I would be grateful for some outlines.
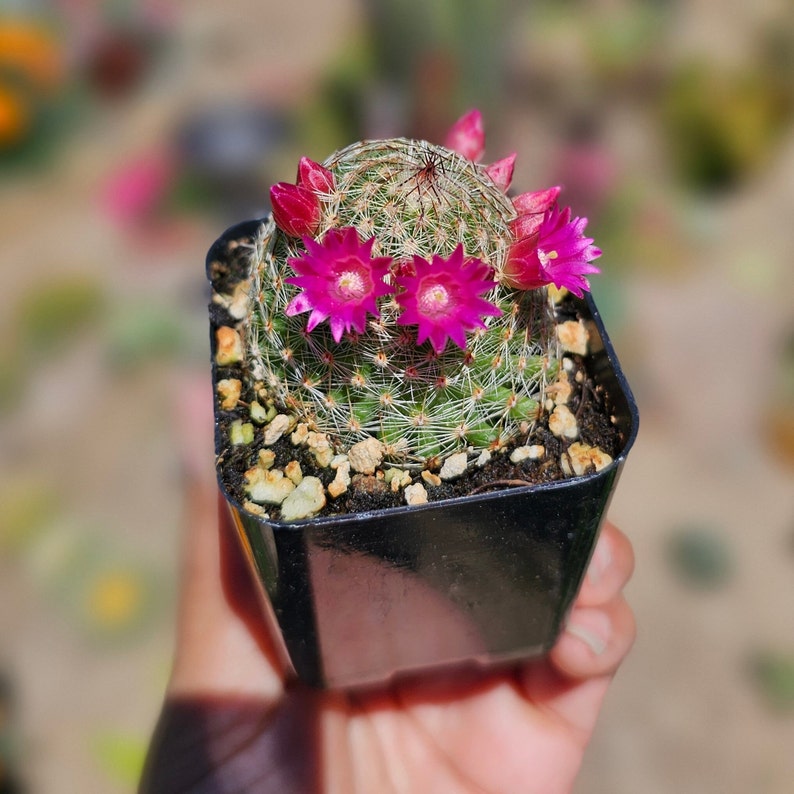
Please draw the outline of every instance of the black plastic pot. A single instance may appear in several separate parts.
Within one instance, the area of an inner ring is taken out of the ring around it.
[[[226,492],[241,540],[280,632],[284,657],[302,680],[319,687],[344,688],[384,683],[396,675],[465,664],[501,665],[542,655],[554,645],[582,581],[610,499],[638,428],[638,410],[591,297],[580,305],[590,333],[590,373],[604,389],[624,444],[612,463],[599,472],[555,482],[372,512],[284,523],[264,519],[248,512]],[[208,253],[208,273],[223,259],[229,241],[253,235],[258,221],[228,229]],[[220,453],[220,433],[215,434]]]

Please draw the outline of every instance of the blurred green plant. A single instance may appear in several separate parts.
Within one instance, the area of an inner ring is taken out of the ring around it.
[[[768,650],[755,653],[750,661],[750,671],[752,679],[767,704],[773,711],[791,713],[794,709],[794,655],[780,651],[774,651]]]
[[[58,506],[57,496],[53,488],[30,477],[9,476],[0,485],[0,503],[4,507],[0,513],[0,553],[10,556],[15,556],[23,552],[36,542],[56,514]]]
[[[153,359],[171,357],[187,350],[191,340],[179,313],[168,307],[151,303],[121,304],[108,319],[105,335],[107,360],[110,366],[123,369],[132,367]]]
[[[728,545],[722,533],[711,527],[700,525],[686,525],[675,530],[668,539],[668,558],[675,572],[685,584],[704,590],[718,589],[728,583],[734,571],[734,561]]]
[[[103,289],[97,279],[84,274],[63,274],[36,285],[23,294],[16,307],[16,328],[20,342],[19,346],[27,357],[50,357],[59,353],[82,332],[94,324],[99,318],[104,305]]]
[[[671,78],[662,101],[661,117],[674,168],[686,184],[700,191],[711,192],[733,188],[767,164],[791,114],[791,102],[778,83],[756,67],[734,72],[707,61],[685,64]]]

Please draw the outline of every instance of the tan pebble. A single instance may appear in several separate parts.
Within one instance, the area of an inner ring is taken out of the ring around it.
[[[306,443],[309,435],[308,425],[304,423],[299,423],[291,435],[291,441],[293,445],[298,446]]]
[[[591,446],[582,442],[574,442],[561,457],[561,467],[567,476],[575,475],[580,476],[592,470],[600,471],[613,462],[612,457],[598,447]]]
[[[556,330],[558,341],[564,350],[571,353],[583,356],[587,354],[588,346],[588,333],[583,321],[570,320],[557,325]]]
[[[330,467],[333,471],[337,469],[344,464],[348,462],[348,457],[344,454],[339,454],[334,456],[330,463]]]
[[[545,455],[545,447],[542,445],[528,445],[515,448],[510,456],[511,462],[518,463],[527,460],[537,460],[541,458]]]
[[[383,460],[384,449],[382,443],[377,439],[372,436],[351,446],[348,452],[348,457],[351,468],[355,471],[365,474],[373,474]]]
[[[337,465],[335,479],[328,485],[328,493],[335,498],[347,491],[350,484],[350,467],[349,462],[345,461]]]
[[[216,339],[217,343],[216,354],[216,363],[220,366],[227,366],[242,361],[243,357],[243,347],[241,338],[238,332],[233,328],[226,326],[221,326],[216,331]]]
[[[289,429],[290,425],[290,417],[285,414],[277,414],[265,429],[264,438],[264,444],[268,446],[275,444]]]
[[[348,491],[348,485],[338,481],[335,479],[327,486],[327,490],[330,497],[335,499],[335,498]]]
[[[476,461],[476,466],[482,468],[490,462],[492,456],[490,450],[483,450],[480,454]]]
[[[306,444],[315,459],[317,465],[323,468],[328,468],[336,455],[331,447],[329,439],[325,433],[309,432],[306,440]]]
[[[426,504],[428,501],[427,491],[421,483],[414,483],[405,488],[405,500],[408,505],[417,505]]]
[[[575,416],[566,405],[557,405],[549,417],[549,429],[557,438],[577,439],[579,432]]]
[[[442,479],[436,474],[427,470],[423,470],[420,475],[423,480],[429,485],[433,487],[439,487],[442,483]]]
[[[260,517],[267,518],[268,516],[263,507],[260,505],[248,500],[245,500],[242,505],[245,510],[250,513],[256,515]]]
[[[566,371],[562,371],[557,381],[547,387],[546,391],[556,405],[563,405],[567,404],[572,393],[573,388]],[[548,410],[552,409],[547,406]]]
[[[275,454],[272,450],[266,449],[261,449],[258,454],[258,465],[266,470],[272,468],[275,462]]]
[[[393,469],[394,474],[390,480],[390,489],[395,493],[401,489],[411,484],[411,477],[409,472],[405,470],[399,470]]]
[[[284,475],[288,478],[297,486],[303,478],[302,468],[298,462],[293,460],[288,462],[284,468]]]
[[[224,410],[233,410],[237,405],[240,399],[242,388],[242,383],[239,379],[233,378],[231,379],[222,379],[217,382],[216,390],[220,399],[220,407]]]

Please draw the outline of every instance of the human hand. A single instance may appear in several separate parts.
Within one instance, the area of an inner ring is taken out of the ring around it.
[[[233,792],[295,794],[479,793],[522,794],[561,794],[571,790],[610,681],[634,641],[634,619],[621,593],[633,570],[633,554],[628,538],[608,522],[603,528],[591,564],[564,633],[546,659],[529,662],[510,671],[453,674],[397,683],[382,691],[361,693],[316,691],[287,678],[261,611],[258,595],[241,552],[225,505],[218,501],[211,474],[194,477],[188,497],[189,532],[174,667],[163,711],[152,742],[140,794]]]

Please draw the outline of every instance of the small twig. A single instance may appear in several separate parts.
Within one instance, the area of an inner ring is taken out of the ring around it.
[[[520,487],[534,484],[530,481],[519,479],[508,479],[503,480],[497,480],[486,483],[473,489],[468,493],[472,495],[483,492],[483,491],[494,488],[507,487]]]

